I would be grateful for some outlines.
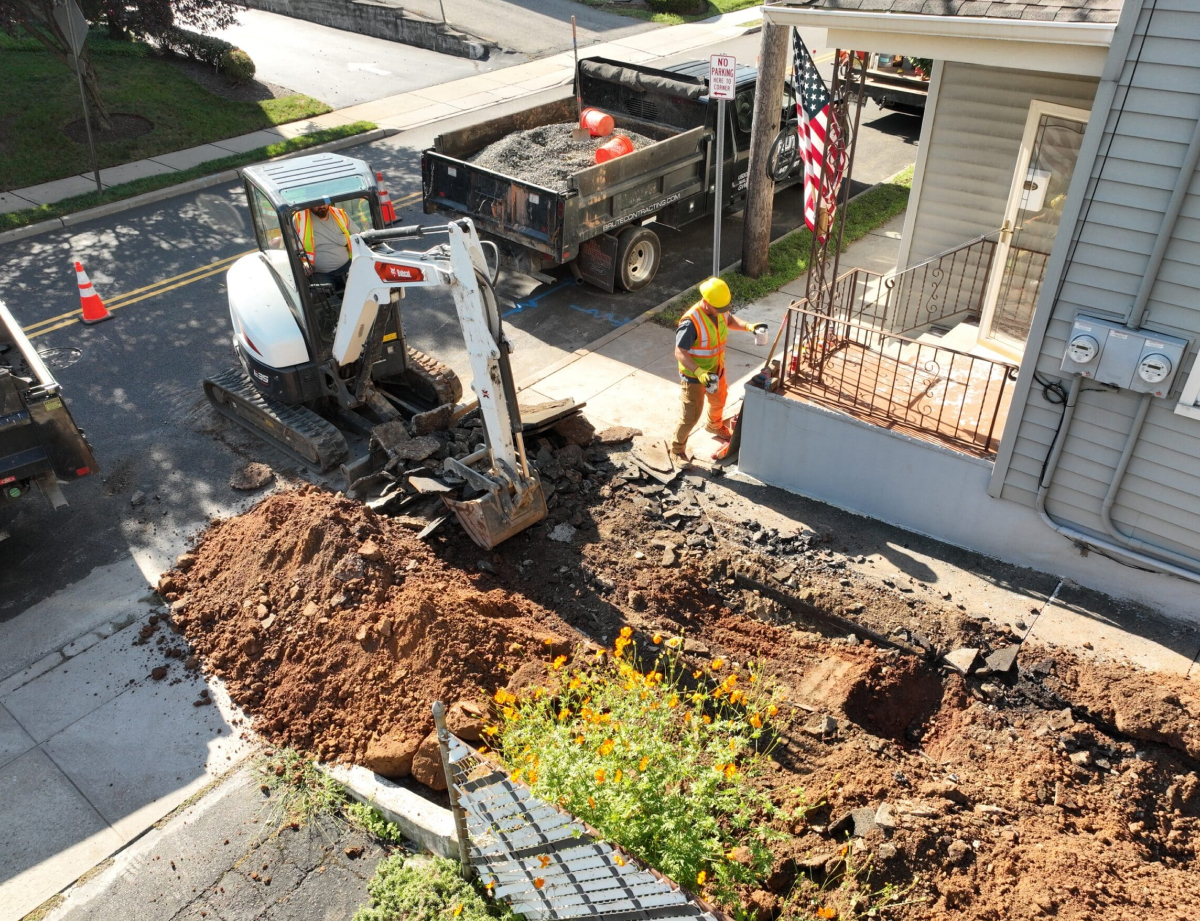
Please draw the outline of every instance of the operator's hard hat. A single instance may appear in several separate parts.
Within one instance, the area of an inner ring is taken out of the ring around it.
[[[700,284],[699,290],[704,300],[715,309],[722,311],[728,309],[731,299],[731,293],[726,281],[716,277],[710,277]]]

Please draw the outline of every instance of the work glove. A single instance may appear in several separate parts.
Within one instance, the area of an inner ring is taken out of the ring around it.
[[[696,369],[696,378],[698,382],[707,388],[711,379],[712,380],[715,376],[711,372],[701,369]]]
[[[768,325],[765,323],[759,323],[751,326],[751,332],[756,333],[761,332],[759,331],[766,332],[768,329]]]

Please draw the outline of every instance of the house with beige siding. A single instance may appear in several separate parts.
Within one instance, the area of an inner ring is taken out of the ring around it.
[[[935,61],[896,272],[847,271],[820,304],[800,301],[786,312],[775,385],[746,392],[741,470],[761,480],[1021,565],[1059,574],[1087,586],[1150,604],[1171,615],[1200,618],[1200,268],[1200,3],[1188,0],[818,0],[804,5],[764,7],[770,22],[828,29],[830,47],[931,58]]]

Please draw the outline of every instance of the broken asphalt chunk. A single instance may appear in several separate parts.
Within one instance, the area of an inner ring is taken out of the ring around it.
[[[1018,645],[1010,645],[996,650],[986,657],[985,662],[988,669],[995,673],[1003,674],[1009,672],[1014,668],[1020,648]]]
[[[943,658],[943,662],[956,671],[963,675],[969,675],[974,668],[978,660],[979,650],[974,648],[960,648],[946,654]]]

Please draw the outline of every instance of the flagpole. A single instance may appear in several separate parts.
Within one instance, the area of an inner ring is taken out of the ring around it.
[[[866,62],[863,58],[863,67],[858,82],[854,124],[849,138],[841,137],[846,153],[846,159],[841,184],[849,191],[848,183],[853,174],[853,167],[866,78]],[[832,277],[835,286],[839,271],[841,246],[844,233],[846,207],[838,201],[842,196],[842,186],[838,186],[833,199],[838,210],[837,244],[835,248]],[[852,77],[857,56],[855,52],[851,50],[848,61],[847,75]],[[837,69],[835,64],[835,81],[837,78]],[[831,310],[833,295],[831,293]],[[835,56],[835,61],[841,60]]]

